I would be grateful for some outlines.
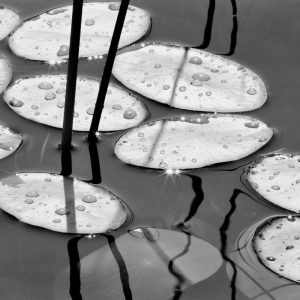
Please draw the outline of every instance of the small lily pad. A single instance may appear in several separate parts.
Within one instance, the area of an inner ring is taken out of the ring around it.
[[[92,185],[79,180],[45,173],[22,173],[2,179],[0,183],[0,207],[5,211],[25,223],[55,231],[66,233],[76,233],[80,234],[95,233],[102,233],[111,230],[116,230],[131,216],[127,208],[118,197],[108,190],[102,187]]]
[[[0,94],[6,89],[11,80],[12,76],[12,70],[11,66],[9,62],[5,57],[0,55]]]
[[[262,263],[268,268],[277,274],[293,281],[300,282],[300,217],[290,216],[286,217],[274,217],[268,220],[258,228],[253,239],[253,247]]]
[[[13,33],[9,39],[9,46],[16,55],[29,59],[51,62],[62,62],[68,59],[72,13],[72,5],[54,9],[26,21]],[[97,57],[104,54],[107,54],[118,13],[120,4],[119,2],[90,2],[83,5],[81,36],[81,44],[79,54],[80,57]],[[148,31],[150,27],[151,21],[149,14],[145,11],[139,8],[133,6],[129,6],[126,17],[119,45],[119,49],[142,38]]]
[[[2,40],[8,36],[10,32],[14,30],[21,21],[21,19],[19,15],[16,12],[9,8],[1,6],[0,9],[0,21],[1,19],[0,26],[0,40]]]
[[[297,212],[300,212],[300,155],[278,154],[277,154],[264,157],[259,160],[247,170],[247,178],[252,188],[256,190],[260,195],[272,203],[289,210]]]
[[[83,299],[124,299],[124,293],[131,293],[133,297],[128,299],[170,299],[176,292],[181,291],[212,276],[222,266],[222,259],[218,250],[213,246],[204,240],[178,232],[167,230],[144,227],[134,229],[118,238],[112,243],[97,250],[80,260],[81,294]],[[64,270],[56,279],[54,285],[55,299],[66,299],[67,295],[69,282],[68,271]]]
[[[249,111],[258,108],[264,104],[267,97],[267,93],[264,84],[257,74],[239,64],[219,56],[210,53],[195,49],[171,45],[153,44],[149,44],[130,51],[123,52],[116,57],[113,72],[114,76],[125,85],[129,88],[153,100],[178,108],[197,111],[226,112],[236,112]]]
[[[14,132],[7,128],[0,125],[0,159],[4,158],[16,151],[17,149],[20,145],[22,141],[22,136],[19,134],[14,133]]]
[[[17,80],[11,87],[6,90],[4,98],[9,107],[22,116],[28,119],[44,124],[58,128],[62,128],[63,123],[65,99],[66,75],[41,75],[41,76],[26,78]],[[137,125],[146,119],[148,115],[148,111],[145,105],[125,90],[113,85],[109,86],[99,128],[100,131],[113,131],[126,129]],[[98,93],[99,85],[98,81],[81,77],[78,77],[77,81],[73,129],[76,131],[88,131],[90,126]]]
[[[151,122],[133,129],[122,136],[117,142],[115,148],[115,153],[119,159],[127,163],[139,166],[157,169],[190,169],[203,167],[208,165],[240,159],[255,152],[269,141],[273,134],[273,130],[263,123],[255,119],[244,116],[207,114],[194,114]]]

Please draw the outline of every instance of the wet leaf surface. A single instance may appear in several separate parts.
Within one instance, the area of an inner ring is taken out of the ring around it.
[[[22,136],[19,134],[17,134],[12,131],[8,128],[4,127],[0,125],[0,159],[4,158],[16,151],[20,145],[22,141]]]
[[[133,165],[157,169],[186,169],[199,168],[208,165],[240,159],[256,151],[264,145],[271,139],[273,132],[267,125],[255,119],[244,116],[205,114],[199,114],[172,118],[151,122],[133,129],[122,136],[115,145],[115,153],[120,160]]]
[[[63,123],[65,99],[66,75],[41,75],[39,76],[22,79],[17,80],[5,93],[4,98],[9,107],[22,116],[28,119],[44,124],[62,129]],[[126,91],[114,85],[110,85],[107,92],[106,99],[99,128],[100,131],[109,131],[122,130],[137,125],[146,119],[148,115],[148,111],[145,105]],[[73,129],[76,131],[89,131],[93,115],[99,87],[99,82],[95,80],[79,77],[77,81]]]
[[[20,17],[15,11],[11,9],[6,7],[0,6],[0,21],[1,19],[0,26],[0,40],[2,40],[8,36],[11,31],[15,29],[17,25],[21,22],[21,18]]]
[[[66,233],[77,233],[81,234],[94,233],[102,233],[111,230],[117,230],[126,220],[131,218],[129,211],[119,198],[108,190],[99,186],[91,185],[76,179],[44,173],[21,173],[3,179],[0,183],[0,207],[5,211],[25,223],[55,231]]]
[[[9,40],[10,47],[15,54],[28,59],[45,61],[50,62],[61,62],[67,60],[69,49],[70,32],[72,12],[72,6],[66,6],[54,9],[26,21],[13,33]],[[107,54],[112,34],[119,9],[120,4],[117,2],[92,2],[84,4],[83,8],[81,38],[80,57],[93,57],[97,58],[100,55]],[[130,6],[128,9],[123,32],[119,46],[121,48],[134,42],[140,39],[146,34],[150,27],[150,17],[146,11],[136,7]]]
[[[116,78],[129,88],[149,98],[168,105],[178,108],[199,111],[224,112],[240,112],[253,110],[263,105],[267,97],[267,93],[264,84],[257,74],[245,67],[241,65],[217,55],[191,48],[186,48],[172,45],[154,44],[131,48],[127,51],[120,54],[116,57],[113,73]]]
[[[0,54],[0,94],[4,91],[10,82],[12,77],[12,70],[11,66],[9,62],[5,57]]]

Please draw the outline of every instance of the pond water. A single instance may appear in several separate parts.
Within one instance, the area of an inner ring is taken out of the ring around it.
[[[167,294],[170,299],[297,299],[297,294],[292,294],[293,283],[279,278],[267,280],[271,272],[263,268],[258,272],[252,272],[250,261],[243,264],[236,258],[240,245],[237,241],[248,228],[270,216],[287,212],[264,201],[247,189],[241,180],[244,167],[260,154],[283,150],[299,153],[300,130],[296,130],[300,124],[300,79],[299,75],[300,55],[298,47],[300,43],[300,28],[299,23],[300,3],[296,0],[231,0],[184,0],[132,0],[131,4],[146,9],[152,15],[153,27],[146,41],[160,41],[192,46],[201,46],[214,54],[224,54],[261,75],[268,88],[268,101],[262,108],[245,114],[259,119],[275,129],[275,135],[271,142],[258,152],[239,161],[186,172],[176,176],[169,176],[161,172],[134,167],[124,164],[115,157],[113,151],[114,144],[123,132],[105,134],[97,147],[101,166],[102,185],[110,189],[126,202],[134,216],[131,223],[111,234],[115,239],[116,245],[110,237],[100,235],[93,238],[74,239],[75,235],[61,234],[30,226],[18,221],[4,212],[0,211],[0,235],[2,240],[0,250],[0,287],[1,299],[73,299],[69,294],[70,285],[74,287],[80,278],[78,270],[69,277],[70,266],[97,250],[109,245],[121,273],[120,277],[112,279],[99,255],[93,262],[102,266],[105,273],[99,276],[97,299],[129,299],[131,286],[130,273],[126,273],[126,259],[122,259],[122,251],[116,247],[130,248],[130,239],[124,239],[118,244],[118,240],[130,229],[142,226],[179,231],[175,224],[187,218],[191,227],[182,231],[204,240],[221,251],[224,263],[212,276],[181,290],[183,285],[177,273],[170,268],[169,276],[173,277],[176,284]],[[7,107],[1,96],[0,109],[1,123],[24,135],[24,143],[18,151],[0,162],[0,178],[20,172],[38,172],[61,173],[61,152],[56,149],[62,135],[60,130],[41,125],[20,117]],[[13,66],[13,81],[17,78],[40,74],[54,74],[66,72],[68,65],[50,66],[43,63],[25,60],[12,55],[5,39],[0,44],[0,52],[7,56]],[[72,154],[72,176],[84,180],[92,180],[92,172],[88,144],[84,141],[85,133],[74,133],[73,142],[76,146]],[[2,0],[1,4],[15,9],[24,20],[49,9],[71,3],[71,1],[19,0]],[[151,113],[150,120],[177,115],[184,111],[171,108],[139,96],[148,107]],[[79,74],[97,79],[103,68],[103,61],[92,62],[81,60],[79,66]],[[138,284],[141,290],[145,290],[155,282],[155,273],[148,277],[142,276]],[[82,277],[82,299],[95,299],[94,290],[83,286],[90,283]],[[115,285],[110,290],[120,289],[125,292],[120,298],[114,298],[107,287],[112,281]],[[152,293],[140,294],[133,299],[153,299]],[[234,23],[233,8],[237,4],[237,23]],[[177,255],[188,253],[188,247],[179,250]],[[143,257],[137,257],[136,264],[138,268]],[[130,274],[128,282],[122,275]],[[167,271],[171,260],[165,262]],[[279,296],[284,286],[284,296]],[[137,269],[136,274],[144,271]]]

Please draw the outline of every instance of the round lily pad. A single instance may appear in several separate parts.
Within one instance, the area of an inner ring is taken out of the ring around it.
[[[172,298],[177,291],[184,290],[190,286],[206,279],[214,274],[222,264],[222,259],[218,250],[212,245],[201,239],[178,232],[167,230],[144,227],[135,229],[117,238],[108,238],[109,244],[95,251],[89,255],[81,259],[80,263],[81,293],[83,299],[167,299]],[[69,267],[57,277],[54,284],[55,299],[67,299],[69,280]],[[132,298],[123,297],[131,292]]]
[[[0,94],[4,91],[10,82],[12,77],[12,70],[11,66],[9,62],[5,57],[0,55]]]
[[[246,171],[246,176],[252,188],[256,190],[260,195],[272,203],[289,210],[297,212],[300,212],[300,155],[280,154],[276,154],[261,158]]]
[[[63,123],[65,99],[66,75],[41,75],[41,76],[19,79],[9,88],[5,92],[4,99],[9,106],[16,112],[26,118],[44,124],[58,128],[62,128]],[[139,124],[146,119],[148,115],[148,111],[145,105],[125,90],[113,85],[109,85],[99,128],[100,131],[112,131],[126,129]],[[81,77],[78,77],[77,81],[73,129],[76,131],[87,131],[89,130],[99,89],[99,82],[95,80]]]
[[[72,6],[70,5],[54,9],[26,21],[13,33],[9,39],[9,46],[16,55],[29,59],[51,62],[61,62],[68,59],[72,12]],[[97,57],[108,52],[109,47],[113,31],[119,10],[120,2],[91,2],[83,4],[81,39],[79,57]],[[126,17],[123,30],[119,44],[119,48],[126,46],[142,38],[148,31],[151,24],[151,20],[149,14],[145,11],[139,8],[133,6],[129,6]]]
[[[273,134],[273,130],[263,123],[255,119],[244,116],[207,114],[194,114],[151,122],[133,129],[122,136],[117,142],[115,148],[115,153],[119,159],[127,163],[139,166],[157,169],[192,169],[223,162],[237,160],[251,154],[256,151],[268,142],[271,138]]]
[[[11,9],[6,7],[0,6],[0,21],[1,19],[0,26],[0,40],[2,40],[6,37],[7,37],[10,32],[15,29],[20,22],[21,22],[21,18],[20,17],[16,12]]]
[[[253,239],[253,247],[262,263],[268,268],[277,274],[293,281],[300,282],[300,217],[290,216],[286,217],[274,217],[268,220],[259,227]]]
[[[136,47],[120,54],[116,57],[113,71],[114,76],[126,86],[131,89],[149,98],[168,105],[178,108],[196,111],[227,112],[240,112],[253,110],[261,106],[266,102],[267,94],[264,84],[257,74],[239,64],[219,56],[210,53],[195,49],[171,45],[154,44],[150,44],[138,48]]]
[[[19,134],[14,133],[14,132],[7,128],[0,125],[0,159],[4,158],[16,151],[17,149],[20,145],[22,141],[22,136]]]
[[[111,230],[115,230],[122,226],[125,221],[131,217],[129,211],[118,197],[108,190],[102,187],[92,185],[79,180],[45,173],[21,173],[0,180],[0,207],[5,211],[25,223],[36,226],[43,227],[50,230],[66,233],[76,233],[80,234],[95,233],[102,233]]]

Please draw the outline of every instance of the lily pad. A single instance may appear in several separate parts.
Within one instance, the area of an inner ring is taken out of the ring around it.
[[[12,77],[12,70],[11,66],[9,62],[5,57],[0,55],[0,94],[4,91],[10,82]]]
[[[14,133],[14,132],[7,128],[0,125],[0,159],[4,158],[16,151],[17,149],[20,145],[22,141],[22,136],[19,134]]]
[[[10,32],[14,30],[21,21],[21,19],[19,15],[16,12],[9,8],[1,6],[0,9],[0,21],[1,19],[0,28],[0,40],[2,40],[8,36]]]
[[[26,21],[13,33],[9,39],[9,46],[16,55],[29,59],[51,62],[61,62],[68,59],[72,12],[72,5],[54,9]],[[81,44],[79,54],[80,57],[97,57],[100,55],[107,54],[118,13],[120,4],[119,2],[91,2],[89,3],[84,3],[83,8],[81,36]],[[151,20],[149,14],[145,11],[139,8],[133,6],[129,6],[125,20],[123,32],[120,39],[119,48],[126,46],[142,38],[148,31],[151,24]]]
[[[265,103],[267,96],[266,88],[259,76],[241,65],[217,55],[191,48],[186,48],[172,45],[150,44],[131,51],[123,52],[116,57],[113,72],[114,76],[126,86],[131,89],[153,100],[178,108],[197,111],[226,112],[240,112],[253,110],[260,107]]]
[[[246,172],[248,181],[252,187],[254,189],[263,197],[272,203],[289,210],[297,212],[300,212],[300,155],[278,154],[262,157],[252,166]]]
[[[167,299],[173,296],[177,292],[206,279],[214,274],[222,264],[222,259],[220,253],[215,247],[203,240],[180,232],[145,227],[133,230],[110,242],[110,244],[99,249],[80,260],[81,295],[83,299],[144,299]],[[67,299],[69,280],[69,270],[64,270],[54,283],[55,299]],[[132,298],[123,295],[131,293]]]
[[[102,187],[92,185],[79,180],[45,173],[22,173],[2,179],[0,183],[0,207],[8,213],[14,216],[21,221],[31,225],[42,227],[50,230],[67,233],[76,233],[80,234],[95,233],[102,233],[111,230],[115,230],[124,224],[125,221],[131,217],[129,211],[118,197],[108,190]]]
[[[133,129],[122,136],[117,142],[115,148],[115,153],[119,159],[127,163],[139,166],[157,169],[190,169],[203,167],[208,165],[240,159],[256,151],[268,142],[271,138],[273,134],[273,130],[263,123],[255,119],[244,116],[207,114],[194,114],[151,122]]]
[[[273,217],[259,227],[253,239],[253,246],[259,258],[264,265],[278,275],[297,282],[300,283],[300,217],[289,216],[287,217]]]
[[[58,128],[62,128],[63,124],[65,97],[66,75],[41,75],[41,76],[19,79],[9,88],[5,92],[4,99],[9,106],[16,112],[26,118],[44,124]],[[112,131],[126,129],[137,125],[146,119],[148,115],[148,111],[145,105],[141,101],[130,95],[130,93],[114,85],[109,86],[99,128],[100,131]],[[76,131],[88,131],[93,115],[99,87],[99,82],[95,80],[81,77],[78,77],[77,81],[73,129]]]

